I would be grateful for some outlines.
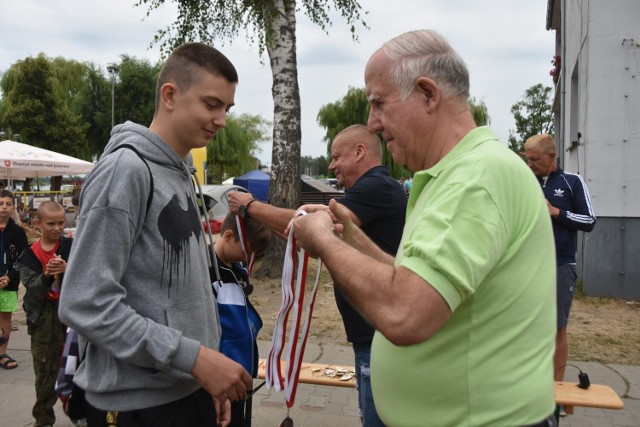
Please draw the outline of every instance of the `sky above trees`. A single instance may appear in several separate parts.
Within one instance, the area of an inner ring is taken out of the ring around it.
[[[369,13],[363,18],[371,29],[358,31],[360,43],[352,42],[349,29],[342,18],[335,16],[328,35],[300,15],[297,32],[299,73],[302,107],[302,154],[315,157],[326,153],[326,144],[322,141],[325,131],[317,124],[316,117],[321,106],[341,99],[351,87],[363,86],[363,70],[369,56],[385,41],[405,31],[420,28],[432,28],[445,35],[466,61],[471,71],[471,95],[485,102],[492,120],[491,124],[506,145],[510,129],[516,129],[511,106],[519,100],[528,88],[538,83],[553,85],[549,72],[554,54],[554,33],[545,30],[546,2],[501,0],[488,3],[469,0],[402,0],[395,2],[384,0],[368,0],[360,3]],[[168,7],[144,20],[146,8],[133,8],[134,0],[111,2],[96,0],[52,0],[45,2],[34,0],[22,0],[18,2],[4,2],[0,22],[0,73],[16,61],[43,52],[50,57],[60,56],[80,61],[93,61],[104,69],[109,62],[118,62],[120,55],[126,54],[155,62],[160,58],[159,47],[148,48],[155,32],[174,20],[174,11]],[[240,37],[233,44],[220,47],[237,66],[240,77],[234,112],[257,114],[271,121],[273,112],[270,70],[265,56],[261,65],[256,47],[251,47]],[[260,158],[270,163],[271,148],[264,147]]]

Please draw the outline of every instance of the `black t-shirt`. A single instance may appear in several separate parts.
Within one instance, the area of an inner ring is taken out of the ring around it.
[[[395,179],[390,176],[387,169],[382,166],[376,166],[362,175],[339,202],[346,206],[360,219],[362,231],[385,252],[395,255],[401,239],[405,218],[407,198],[403,188]],[[374,330],[356,310],[351,306],[340,292],[338,287],[334,287],[336,302],[342,317],[348,341],[356,343],[364,343],[372,341]]]

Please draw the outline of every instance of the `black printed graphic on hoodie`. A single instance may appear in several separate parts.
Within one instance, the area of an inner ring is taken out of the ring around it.
[[[168,292],[170,293],[174,276],[179,279],[180,274],[185,274],[190,263],[190,249],[189,240],[192,234],[198,240],[203,234],[203,229],[201,224],[197,220],[198,214],[196,208],[187,194],[187,208],[186,210],[181,207],[177,195],[174,195],[167,205],[163,208],[158,217],[158,228],[163,240],[163,250],[164,252],[161,283],[165,283],[165,272],[169,277]],[[169,271],[164,270],[168,265]],[[173,271],[175,265],[177,271]]]

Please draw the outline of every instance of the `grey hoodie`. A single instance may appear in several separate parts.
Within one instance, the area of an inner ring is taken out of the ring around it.
[[[79,332],[81,356],[88,339],[85,357],[73,380],[86,391],[86,398],[94,406],[103,410],[126,411],[164,404],[185,397],[200,387],[190,374],[201,344],[217,350],[220,337],[219,319],[208,273],[206,245],[188,167],[162,139],[145,127],[129,122],[114,128],[103,156],[86,180],[81,196],[80,217],[60,299],[59,314],[61,321]],[[151,183],[149,172],[141,159],[129,148],[116,149],[123,144],[133,145],[147,161],[152,173],[154,190],[150,207],[146,210]]]

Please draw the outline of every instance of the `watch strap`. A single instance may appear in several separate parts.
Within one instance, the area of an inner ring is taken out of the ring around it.
[[[239,215],[243,218],[245,218],[249,217],[248,209],[251,204],[252,203],[257,200],[253,199],[251,199],[247,204],[240,207],[240,211],[241,215]]]

